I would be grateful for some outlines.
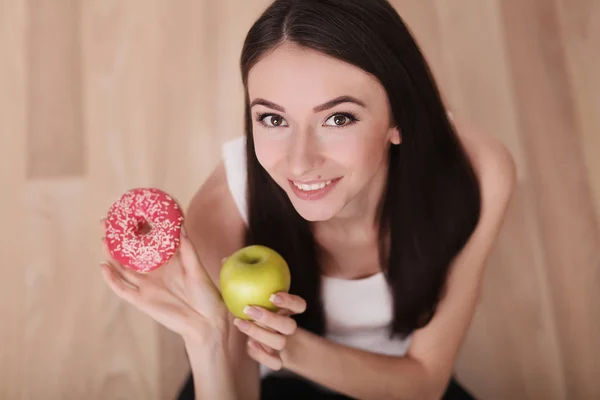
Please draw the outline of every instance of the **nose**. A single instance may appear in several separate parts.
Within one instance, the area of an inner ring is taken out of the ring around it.
[[[302,177],[319,166],[320,161],[322,157],[320,155],[317,141],[313,134],[309,132],[295,132],[293,136],[293,140],[289,141],[288,158],[289,167],[291,174],[295,177]]]

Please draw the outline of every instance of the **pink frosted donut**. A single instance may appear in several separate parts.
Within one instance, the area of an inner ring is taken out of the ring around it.
[[[163,265],[171,259],[179,247],[181,230],[184,218],[181,209],[175,200],[166,193],[158,189],[152,188],[135,188],[125,193],[110,207],[105,223],[107,244],[112,257],[124,266],[139,272],[149,272]]]

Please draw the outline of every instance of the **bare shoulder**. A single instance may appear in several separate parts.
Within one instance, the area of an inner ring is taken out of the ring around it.
[[[220,162],[211,173],[195,194],[190,202],[186,215],[186,229],[191,240],[195,246],[201,261],[214,282],[218,285],[218,280],[221,264],[221,260],[240,248],[244,242],[245,224],[240,215],[234,202],[228,187],[223,162]]]

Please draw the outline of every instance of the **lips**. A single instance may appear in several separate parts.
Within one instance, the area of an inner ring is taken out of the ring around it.
[[[335,178],[335,179],[319,181],[305,182],[300,182],[289,180],[288,181],[292,190],[297,197],[303,200],[317,200],[322,198],[332,190],[342,178]]]

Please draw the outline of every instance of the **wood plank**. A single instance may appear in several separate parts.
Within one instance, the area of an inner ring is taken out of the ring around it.
[[[150,165],[154,184],[171,192],[184,204],[190,199],[211,170],[220,160],[219,146],[222,141],[216,129],[217,122],[215,101],[218,97],[216,76],[218,72],[217,58],[219,53],[217,30],[219,25],[220,7],[218,3],[184,0],[176,4],[160,2],[159,21],[163,33],[157,39],[157,50],[161,55],[157,65],[158,86],[156,95],[160,111],[157,117],[158,130],[152,139],[151,156],[152,161]],[[243,106],[237,112],[243,114]],[[238,130],[237,135],[244,134]]]
[[[439,46],[446,79],[444,86],[453,112],[458,120],[487,135],[492,135],[504,143],[514,157],[517,167],[518,181],[527,180],[527,165],[521,142],[517,118],[518,112],[514,100],[515,94],[511,85],[512,77],[506,54],[503,33],[505,28],[499,19],[498,1],[462,0],[458,3],[441,0],[436,0],[436,12],[439,20],[440,42]]]
[[[600,2],[591,0],[556,0],[559,13],[559,19],[566,57],[568,77],[573,89],[573,95],[571,99],[574,105],[582,141],[581,145],[587,166],[592,190],[598,223],[600,224],[600,92],[600,74],[598,70],[600,63]]]
[[[158,85],[159,38],[161,34],[158,1],[139,0],[130,2],[92,0],[81,3],[81,19],[83,51],[82,63],[85,91],[84,106],[86,140],[89,144],[88,158],[89,168],[85,183],[85,195],[79,200],[87,206],[84,212],[89,268],[98,274],[88,277],[88,305],[90,318],[86,319],[86,343],[94,346],[80,375],[87,383],[87,398],[99,399],[118,398],[145,399],[160,399],[163,374],[160,365],[158,324],[141,312],[118,298],[103,281],[99,273],[99,263],[103,258],[100,247],[99,218],[105,215],[111,203],[125,191],[135,186],[154,185],[152,144],[161,127],[157,124],[159,114]]]
[[[22,357],[24,326],[27,317],[22,299],[25,291],[25,273],[23,255],[23,247],[35,249],[35,243],[28,241],[22,220],[25,214],[22,198],[26,166],[26,145],[24,133],[27,125],[26,106],[28,101],[26,68],[27,64],[26,50],[27,30],[27,3],[23,0],[0,3],[0,82],[0,193],[0,220],[4,229],[0,229],[0,271],[2,275],[0,282],[0,315],[1,319],[0,340],[0,388],[0,399],[20,399],[27,376]]]
[[[79,241],[84,220],[78,217],[84,214],[85,203],[81,197],[85,188],[80,180],[57,182],[42,181],[28,184],[24,196],[26,212],[23,216],[26,236],[30,242],[36,244],[35,251],[26,251],[25,247],[20,247],[25,257],[24,267],[27,285],[26,290],[19,298],[24,302],[27,319],[21,351],[28,380],[36,384],[23,385],[24,397],[33,399],[70,393],[75,398],[86,398],[85,365],[94,362],[89,353],[92,343],[86,343],[90,327],[83,322],[89,311],[87,297],[90,270],[86,255]]]
[[[546,264],[543,245],[534,209],[532,189],[527,182],[517,186],[496,245],[487,266],[481,300],[457,364],[458,375],[481,399],[498,400],[511,398],[528,399],[567,400],[564,386],[562,364],[558,347],[551,299],[545,270]]]
[[[517,105],[521,111],[519,121],[523,135],[524,146],[529,157],[532,187],[534,191],[535,207],[546,256],[546,266],[555,316],[562,361],[564,365],[567,399],[588,399],[598,392],[598,381],[593,372],[600,371],[600,325],[589,320],[600,308],[600,298],[597,287],[600,258],[598,252],[599,234],[589,184],[589,178],[581,148],[581,133],[577,122],[572,98],[574,94],[568,78],[564,45],[561,37],[556,6],[551,2],[532,0],[508,0],[500,2],[506,30],[507,48],[510,55]]]
[[[27,65],[29,77],[29,124],[27,132],[27,175],[29,179],[81,176],[85,171],[85,147],[82,130],[82,93],[80,60],[81,54],[79,27],[79,2],[75,0],[62,1],[59,6],[51,2],[37,2],[29,10],[29,56]]]
[[[390,2],[408,27],[424,55],[436,80],[448,103],[452,101],[447,86],[448,79],[442,56],[442,50],[443,42],[440,30],[437,14],[435,0],[392,0]]]
[[[600,74],[597,69],[600,64],[600,3],[596,1],[582,0],[570,1],[556,0],[564,50],[568,76],[573,92],[571,99],[580,136],[580,147],[587,170],[587,183],[591,192],[596,214],[596,226],[600,225]],[[600,355],[600,320],[597,309],[593,307],[599,303],[599,297],[597,289],[587,306],[587,310],[590,314],[579,322],[588,332],[590,350],[583,359],[580,373],[585,374],[578,380],[585,382],[585,388],[574,390],[578,395],[590,398],[600,398],[600,383],[597,378],[600,365],[598,359]],[[588,275],[596,279],[596,285],[600,280],[600,262],[597,255],[586,267]],[[600,248],[600,241],[595,241],[596,254]]]
[[[110,0],[68,1],[50,5],[17,0],[0,2],[0,181],[0,220],[11,229],[0,232],[3,279],[0,283],[0,342],[7,344],[0,351],[0,399],[67,398],[171,399],[189,371],[181,339],[115,296],[101,279],[98,221],[115,197],[133,186],[152,185],[171,191],[185,206],[220,157],[220,143],[243,133],[243,100],[238,61],[246,31],[271,0],[244,2]],[[596,287],[600,273],[600,135],[600,75],[596,72],[600,59],[600,3],[592,0],[463,0],[451,4],[441,0],[392,0],[423,49],[446,100],[456,113],[507,144],[517,159],[520,183],[486,274],[483,296],[458,364],[458,378],[481,399],[523,398],[556,400],[600,398],[600,383],[594,374],[600,369],[600,319],[596,317],[600,302]]]
[[[508,29],[500,18],[497,1],[462,0],[459,5],[437,0],[437,10],[440,20],[440,29],[443,40],[442,52],[450,80],[447,84],[457,118],[486,134],[492,134],[506,145],[515,159],[521,189],[517,191],[496,250],[490,258],[483,297],[457,365],[460,377],[484,398],[506,398],[510,397],[556,399],[564,399],[563,375],[548,290],[544,277],[543,250],[540,244],[536,221],[530,217],[534,206],[530,198],[527,158],[523,148],[519,123],[519,109],[515,103],[509,56],[505,51],[504,29]],[[518,329],[511,329],[512,325],[506,321],[519,321]]]
[[[157,122],[160,111],[158,107],[158,61],[161,56],[158,51],[158,40],[161,30],[157,28],[158,18],[157,1],[138,1],[126,2],[93,0],[82,4],[82,37],[84,78],[86,114],[85,127],[90,133],[87,137],[98,138],[98,142],[89,145],[91,150],[94,145],[101,145],[106,157],[102,166],[107,172],[99,183],[119,192],[126,190],[135,185],[153,185],[152,175],[151,138],[155,138],[159,129]]]
[[[177,199],[186,210],[190,199],[219,160],[220,154],[218,150],[221,141],[215,129],[216,117],[213,100],[217,96],[216,85],[218,44],[215,32],[219,29],[219,3],[184,0],[176,3],[160,2],[159,23],[163,28],[162,34],[158,40],[158,50],[161,55],[158,68],[159,85],[158,90],[159,113],[157,121],[160,127],[153,141],[152,158],[153,156],[152,173],[155,185],[168,192]],[[182,337],[158,325],[160,384],[160,398],[174,399],[189,376],[189,365]]]
[[[246,34],[252,24],[272,2],[271,0],[240,1],[236,0],[221,0],[219,4],[218,13],[214,14],[214,18],[220,18],[217,29],[212,33],[215,37],[217,45],[216,59],[216,70],[213,71],[212,78],[216,80],[214,98],[212,107],[215,111],[215,132],[221,140],[237,137],[244,134],[244,96],[239,65],[241,52]],[[221,18],[225,15],[236,17]]]

